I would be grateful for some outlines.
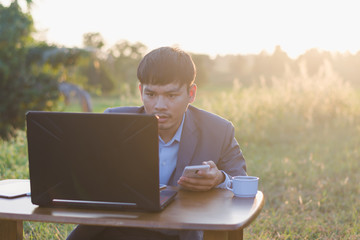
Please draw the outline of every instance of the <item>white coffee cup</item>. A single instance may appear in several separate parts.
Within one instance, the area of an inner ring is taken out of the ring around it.
[[[226,187],[227,189],[232,191],[236,197],[253,197],[257,194],[259,178],[254,176],[234,176],[228,183]]]

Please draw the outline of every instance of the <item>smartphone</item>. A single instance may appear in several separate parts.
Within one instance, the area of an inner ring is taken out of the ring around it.
[[[209,169],[211,167],[208,165],[196,165],[192,166],[186,166],[183,172],[182,176],[194,178],[202,178],[196,173],[200,170],[205,171]]]

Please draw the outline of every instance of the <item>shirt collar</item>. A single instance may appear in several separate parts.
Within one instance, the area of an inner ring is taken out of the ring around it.
[[[180,142],[183,126],[185,117],[185,113],[184,113],[182,121],[175,134],[173,137],[169,142],[165,144],[163,140],[162,140],[160,136],[159,135],[159,140],[165,145],[170,145],[174,142],[176,142],[174,141]]]

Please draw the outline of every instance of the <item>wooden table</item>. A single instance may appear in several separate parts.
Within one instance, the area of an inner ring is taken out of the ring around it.
[[[251,223],[259,214],[264,204],[264,197],[261,191],[258,192],[255,198],[239,198],[233,197],[233,192],[223,189],[214,189],[207,192],[192,192],[180,190],[175,200],[164,210],[158,213],[140,212],[112,211],[56,208],[41,208],[31,203],[30,197],[23,197],[12,199],[8,199],[0,198],[0,239],[13,240],[18,240],[23,238],[23,221],[32,221],[77,224],[100,225],[126,227],[157,228],[174,229],[204,230],[204,240],[243,239],[243,229]]]

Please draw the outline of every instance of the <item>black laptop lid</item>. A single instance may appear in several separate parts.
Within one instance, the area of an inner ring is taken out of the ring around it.
[[[140,114],[118,114],[84,113],[44,112],[28,112],[26,116],[27,122],[27,133],[32,203],[42,206],[51,206],[56,201],[69,200],[74,201],[127,203],[131,206],[141,209],[150,210],[159,210],[159,171],[158,148],[158,135],[157,120],[155,116]]]

